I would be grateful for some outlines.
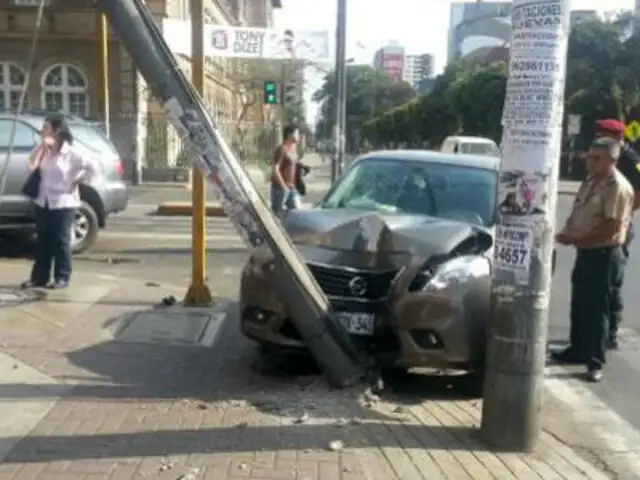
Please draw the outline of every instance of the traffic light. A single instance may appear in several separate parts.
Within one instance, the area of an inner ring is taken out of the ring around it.
[[[264,83],[264,103],[268,105],[274,105],[278,103],[277,83],[273,81],[267,80]]]

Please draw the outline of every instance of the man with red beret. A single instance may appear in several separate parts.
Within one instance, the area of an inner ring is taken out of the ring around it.
[[[634,189],[635,195],[633,207],[634,213],[640,206],[640,157],[636,151],[629,145],[625,141],[625,124],[617,119],[601,119],[596,122],[596,137],[605,137],[614,139],[621,143],[621,150],[617,168],[626,178]],[[614,286],[612,298],[610,303],[611,309],[609,323],[610,327],[609,338],[609,347],[613,349],[618,349],[617,334],[619,325],[622,319],[623,302],[622,299],[622,282],[624,277],[622,275],[618,284]],[[629,245],[634,235],[632,226],[630,226],[627,240],[623,248],[627,263],[629,256]]]
[[[619,172],[624,176],[634,190],[633,211],[637,210],[640,205],[640,157],[633,148],[625,142],[625,124],[617,119],[601,119],[596,122],[595,135],[597,139],[609,139],[620,145],[620,151],[616,167]],[[624,277],[624,267],[629,257],[629,245],[633,237],[633,229],[630,223],[625,241],[621,248],[623,263],[616,278],[612,280],[611,293],[608,303],[609,312],[608,319],[609,330],[608,335],[608,349],[618,349],[617,333],[622,317],[623,308],[622,289]],[[566,349],[552,355],[555,359],[564,363],[582,363],[579,352],[583,351],[584,346],[580,344],[582,326],[573,324],[575,316],[572,315],[571,336],[572,344]]]

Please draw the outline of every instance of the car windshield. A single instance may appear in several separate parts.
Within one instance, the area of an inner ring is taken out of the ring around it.
[[[471,142],[469,143],[462,143],[460,147],[459,153],[479,155],[498,156],[499,154],[496,147],[490,143]]]
[[[75,141],[79,143],[84,147],[89,149],[95,152],[104,153],[117,156],[117,152],[107,138],[105,134],[100,131],[98,127],[89,124],[75,123],[70,123],[70,129]]]
[[[377,158],[361,160],[352,167],[327,194],[321,206],[327,209],[345,208],[378,211],[382,213],[400,213],[419,214],[452,219],[489,226],[493,224],[495,216],[495,205],[498,171],[469,167],[453,164],[404,161]]]

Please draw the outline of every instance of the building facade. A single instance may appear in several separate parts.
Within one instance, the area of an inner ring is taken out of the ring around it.
[[[420,82],[424,79],[431,78],[434,73],[434,56],[430,54],[421,54],[417,55],[405,55],[404,60],[403,80],[405,81],[417,89]]]
[[[451,4],[449,33],[448,34],[448,63],[469,55],[473,55],[479,50],[487,51],[504,45],[509,41],[511,32],[510,21],[511,2],[502,1],[484,2],[470,2],[456,2]]]
[[[109,124],[111,136],[129,169],[136,165],[175,165],[184,154],[183,147],[168,124],[161,106],[153,99],[144,81],[115,33],[107,27],[108,56],[107,71],[103,69],[102,22],[90,0],[47,0],[43,21],[36,46],[34,61],[30,66],[26,64],[35,28],[38,2],[23,0],[0,0],[0,109],[15,109],[24,84],[28,81],[26,107],[56,111],[105,121],[105,102],[109,107]],[[205,62],[205,81],[203,100],[213,117],[223,122],[232,120],[237,113],[238,101],[233,81],[237,62],[229,59],[207,58]],[[234,24],[251,21],[266,27],[272,16],[270,0],[251,1],[247,0],[205,0],[205,15],[207,23]],[[146,4],[160,28],[164,18],[190,20],[189,0],[147,0]],[[178,56],[179,67],[190,77],[190,58]]]
[[[404,69],[405,51],[404,47],[396,43],[392,43],[377,50],[374,56],[373,65],[376,70],[384,73],[393,80],[400,81],[403,79]]]

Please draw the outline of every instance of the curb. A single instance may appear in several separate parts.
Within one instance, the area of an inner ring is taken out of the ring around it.
[[[153,215],[162,216],[192,216],[193,209],[190,202],[172,202],[170,203],[164,203],[159,205]],[[205,216],[210,217],[226,217],[226,214],[220,205],[215,203],[208,203],[205,207]]]

